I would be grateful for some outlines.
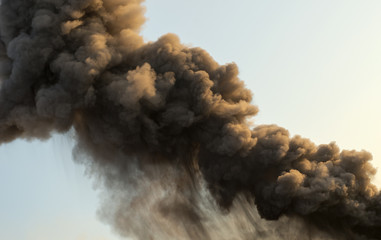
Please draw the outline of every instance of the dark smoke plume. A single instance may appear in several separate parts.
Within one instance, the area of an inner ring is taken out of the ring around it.
[[[145,20],[142,0],[2,0],[0,10],[0,145],[18,138],[48,138],[52,132],[65,133],[74,127],[78,143],[75,152],[77,160],[88,166],[89,171],[105,186],[104,204],[99,213],[105,221],[110,222],[121,235],[141,239],[381,239],[381,194],[369,180],[376,172],[369,162],[371,156],[368,152],[340,151],[334,143],[317,146],[301,136],[290,137],[288,131],[275,125],[266,125],[250,129],[247,119],[257,113],[258,107],[251,105],[252,95],[237,76],[238,70],[235,64],[219,65],[202,49],[185,47],[174,34],[165,35],[155,42],[146,43],[138,33]],[[266,220],[280,220],[276,222],[260,221],[253,205],[257,207],[259,215]]]

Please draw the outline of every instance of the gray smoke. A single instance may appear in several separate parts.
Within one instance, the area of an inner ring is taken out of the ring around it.
[[[310,141],[299,136],[290,137],[288,131],[275,125],[265,125],[251,129],[247,120],[259,110],[251,104],[252,94],[238,77],[237,65],[219,65],[203,49],[183,46],[176,35],[168,34],[153,42],[145,43],[139,33],[139,29],[144,22],[143,0],[2,0],[0,10],[0,144],[19,138],[48,138],[52,132],[65,133],[74,127],[77,140],[75,155],[104,186],[103,205],[99,215],[122,235],[143,239],[381,239],[381,196],[378,189],[369,181],[376,171],[370,164],[371,156],[368,152],[340,151],[334,143],[316,146]],[[259,219],[258,213],[264,219],[277,221],[268,222]]]

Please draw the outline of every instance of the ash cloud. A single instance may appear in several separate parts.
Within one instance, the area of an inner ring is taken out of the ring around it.
[[[121,234],[139,239],[277,239],[281,238],[310,239],[381,239],[381,196],[378,189],[369,181],[376,172],[369,162],[372,157],[368,152],[342,151],[333,143],[317,146],[309,140],[298,136],[290,137],[286,129],[273,125],[264,125],[251,129],[247,120],[258,112],[258,108],[251,104],[252,94],[238,77],[238,69],[235,64],[219,65],[205,50],[183,46],[176,35],[168,34],[153,42],[144,42],[138,31],[144,22],[143,0],[1,0],[0,12],[0,145],[18,138],[48,138],[52,132],[65,133],[74,127],[78,144],[75,150],[76,160],[88,166],[89,172],[103,184],[105,193],[100,215]]]

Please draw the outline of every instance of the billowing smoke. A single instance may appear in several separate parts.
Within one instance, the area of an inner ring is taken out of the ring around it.
[[[0,145],[18,138],[48,138],[52,132],[64,133],[74,128],[78,144],[75,150],[76,160],[88,166],[88,170],[104,187],[103,206],[98,213],[104,221],[111,223],[120,234],[139,239],[381,239],[381,194],[369,180],[376,172],[369,162],[371,155],[364,151],[340,151],[334,143],[317,146],[307,139],[298,136],[290,137],[288,131],[275,125],[267,125],[250,128],[247,120],[259,110],[251,104],[252,95],[237,76],[238,70],[235,64],[219,65],[203,49],[185,47],[174,34],[165,35],[155,42],[145,43],[138,32],[144,21],[143,0],[2,0],[0,10]],[[277,221],[261,221],[258,214],[264,219]]]

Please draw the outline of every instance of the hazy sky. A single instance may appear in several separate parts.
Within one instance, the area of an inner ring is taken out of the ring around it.
[[[317,143],[337,142],[341,148],[367,150],[373,153],[374,159],[373,164],[381,168],[381,43],[381,1],[332,1],[328,0],[312,1],[273,1],[240,0],[234,1],[205,0],[182,1],[174,0],[147,0],[147,20],[142,33],[147,41],[151,41],[168,32],[177,33],[186,45],[205,48],[219,63],[236,62],[240,69],[240,76],[254,93],[254,103],[260,107],[260,113],[254,120],[257,125],[274,123],[289,129],[292,135],[297,134],[310,138]],[[0,147],[0,239],[24,240],[119,240],[97,217],[96,213],[99,200],[92,181],[84,176],[84,168],[73,163],[71,152],[72,142],[69,134],[64,136],[55,135],[51,140],[44,142],[28,142],[20,140]],[[381,175],[374,180],[381,187]]]

